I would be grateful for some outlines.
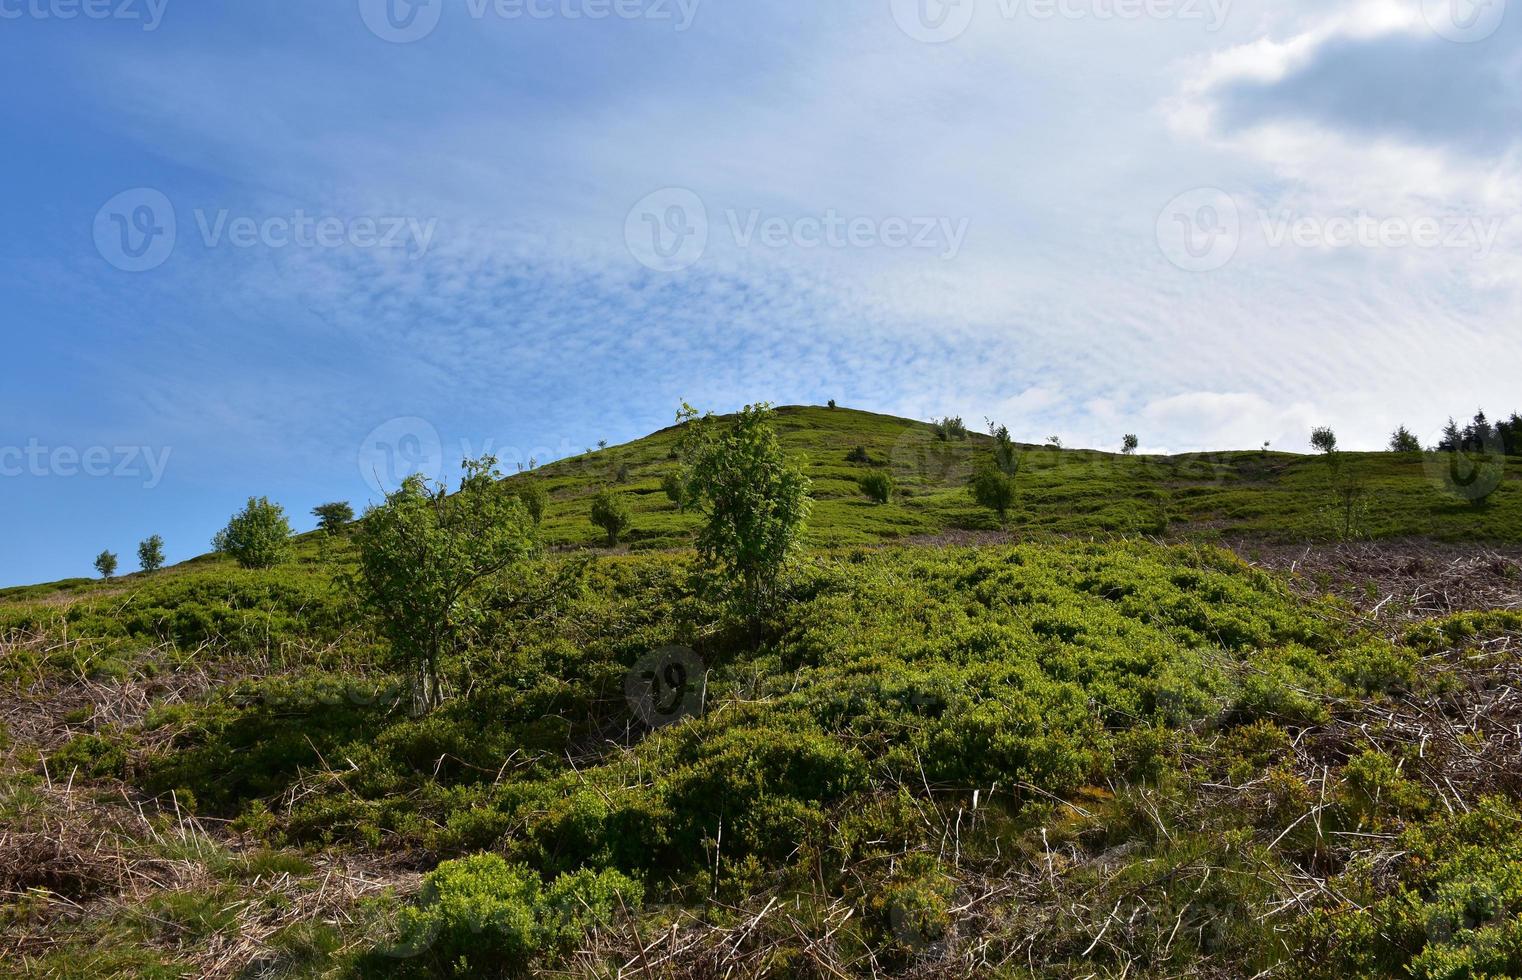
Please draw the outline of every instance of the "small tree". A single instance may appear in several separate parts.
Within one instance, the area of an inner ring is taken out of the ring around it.
[[[163,540],[161,536],[155,534],[140,542],[137,551],[140,568],[144,573],[151,573],[161,568],[164,562]]]
[[[1139,439],[1137,435],[1128,433],[1123,436],[1122,452],[1126,455],[1133,455],[1137,450],[1139,446]]]
[[[995,467],[1002,473],[1010,477],[1017,475],[1021,462],[1018,450],[1006,426],[989,421],[989,433],[994,442],[993,459]]]
[[[213,547],[217,552],[229,555],[245,568],[271,568],[284,560],[289,552],[289,541],[292,531],[281,506],[271,503],[266,497],[256,498],[250,497],[244,509],[232,517],[227,526],[213,538]]]
[[[1420,452],[1422,447],[1417,437],[1402,425],[1392,434],[1389,443],[1389,451],[1396,453],[1413,453]]]
[[[541,524],[548,501],[548,493],[540,481],[535,478],[525,478],[519,480],[512,488],[513,493],[523,505],[532,522],[536,525]]]
[[[875,471],[859,478],[858,485],[864,494],[878,504],[885,504],[889,503],[896,489],[891,474],[883,471]]]
[[[827,407],[832,410],[836,408],[837,406],[836,400],[832,398],[827,401]]]
[[[118,564],[117,556],[108,550],[104,550],[95,558],[94,567],[103,579],[109,580],[115,575]]]
[[[318,527],[330,535],[337,535],[349,524],[353,521],[355,516],[353,508],[348,502],[330,502],[319,505],[312,510],[312,514],[318,518]]]
[[[517,495],[501,481],[494,457],[486,456],[465,462],[459,493],[451,497],[443,484],[429,485],[421,475],[412,475],[380,505],[368,510],[356,536],[360,564],[353,583],[357,593],[379,621],[390,643],[393,661],[412,675],[414,713],[422,714],[443,702],[439,668],[444,657],[463,648],[481,621],[483,584],[533,552],[535,544],[532,522]]]
[[[969,490],[974,500],[980,505],[996,511],[1001,528],[1006,524],[1008,512],[1014,505],[1016,496],[1015,481],[1014,477],[1001,471],[996,465],[984,465],[973,476],[969,484]]]
[[[628,530],[632,520],[628,506],[623,496],[609,489],[603,489],[593,498],[590,516],[591,522],[606,533],[608,547],[616,546],[622,534]]]
[[[676,472],[669,472],[662,477],[661,484],[662,489],[667,498],[680,510],[686,510],[685,486],[681,475]]]
[[[1328,427],[1316,427],[1312,432],[1310,441],[1313,448],[1329,456],[1337,451],[1337,438],[1333,430]]]
[[[696,541],[699,558],[721,596],[747,622],[753,644],[759,643],[762,624],[775,602],[785,565],[798,545],[810,508],[810,484],[798,464],[785,455],[772,425],[773,410],[765,403],[749,406],[726,420],[707,414],[701,417],[686,403],[676,418],[685,425],[681,437],[685,499],[703,513],[703,523]]]

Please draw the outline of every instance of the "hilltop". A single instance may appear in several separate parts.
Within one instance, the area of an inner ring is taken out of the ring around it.
[[[1512,464],[1482,507],[1450,492],[1423,454],[1342,454],[1363,490],[1357,543],[1341,542],[1324,459],[1255,450],[1161,458],[1024,446],[1008,530],[967,496],[965,478],[993,449],[987,436],[942,439],[932,425],[844,409],[793,407],[775,419],[785,448],[805,459],[816,499],[805,548],[787,577],[781,612],[755,645],[695,583],[691,516],[666,499],[661,479],[675,469],[675,429],[508,477],[549,491],[540,534],[550,549],[491,581],[474,644],[447,659],[448,699],[434,712],[414,717],[376,629],[347,586],[356,559],[349,536],[303,535],[288,563],[252,571],[214,554],[153,574],[0,591],[0,937],[24,976],[469,976],[534,972],[599,976],[1199,976],[1498,975],[1522,969],[1522,782],[1512,692],[1522,681],[1522,469]],[[610,486],[632,503],[628,545],[606,550],[589,518],[592,496]],[[871,471],[892,472],[900,496],[872,504],[855,482]]]
[[[1194,539],[1242,537],[1273,541],[1324,540],[1336,536],[1336,522],[1328,514],[1326,463],[1320,457],[1262,450],[1206,452],[1171,456],[1136,456],[1023,444],[1018,503],[1008,523],[1021,536],[1175,535]],[[885,543],[961,530],[998,530],[994,516],[971,502],[964,486],[979,457],[988,453],[991,438],[974,430],[963,439],[940,440],[932,424],[844,408],[788,406],[776,410],[783,445],[806,460],[816,502],[810,524],[809,543],[823,547]],[[1423,453],[1342,453],[1352,473],[1367,485],[1371,501],[1358,537],[1522,542],[1522,465],[1507,466],[1504,486],[1480,509],[1445,487],[1443,475]],[[632,497],[636,521],[630,540],[638,547],[682,546],[696,524],[662,496],[660,478],[676,468],[674,426],[637,441],[562,460],[515,479],[543,479],[552,496],[544,528],[549,543],[565,546],[596,545],[599,534],[587,519],[590,497],[603,486],[613,486]],[[861,493],[856,480],[876,468],[892,473],[902,493],[892,504],[877,507]],[[865,451],[865,462],[850,458],[857,449]]]

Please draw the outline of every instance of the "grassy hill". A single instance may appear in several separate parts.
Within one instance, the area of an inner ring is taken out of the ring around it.
[[[353,554],[344,538],[303,537],[294,561],[270,571],[246,571],[212,555],[150,576],[10,589],[0,594],[0,971],[32,976],[1003,976],[1501,976],[1522,972],[1522,782],[1514,691],[1522,684],[1522,494],[1515,466],[1483,507],[1446,493],[1421,456],[1357,455],[1346,461],[1369,489],[1361,534],[1397,544],[1333,545],[1324,460],[1255,451],[1162,459],[1028,448],[1009,541],[961,489],[987,439],[940,441],[925,424],[841,409],[789,408],[779,414],[785,445],[806,456],[817,499],[807,550],[788,578],[785,609],[756,648],[692,586],[691,521],[662,495],[674,430],[511,478],[547,483],[546,554],[492,584],[481,643],[446,664],[450,697],[439,711],[413,718],[375,632],[342,584]],[[633,552],[590,549],[589,496],[611,484],[634,499]],[[890,469],[904,493],[895,504],[871,505],[854,482],[873,467]]]
[[[1325,461],[1319,457],[1253,450],[1150,457],[1026,445],[1019,478],[1020,502],[1009,523],[1020,535],[1188,535],[1194,537],[1250,536],[1270,540],[1315,540],[1335,535]],[[992,440],[974,432],[966,440],[940,441],[930,424],[842,408],[785,407],[778,410],[780,432],[786,449],[805,458],[816,498],[809,538],[817,546],[872,544],[963,529],[997,529],[995,518],[969,500],[964,483]],[[1505,484],[1481,509],[1446,488],[1441,469],[1421,454],[1343,453],[1350,469],[1367,487],[1370,499],[1360,537],[1418,536],[1452,540],[1522,541],[1522,459],[1505,468]],[[548,542],[561,545],[595,545],[601,533],[588,520],[591,496],[606,485],[630,494],[636,517],[631,540],[636,547],[679,547],[696,525],[661,494],[660,477],[674,469],[675,427],[638,441],[554,463],[525,478],[544,479],[552,497],[545,526]],[[901,490],[901,497],[887,506],[874,506],[858,489],[857,479],[874,468],[890,471]],[[863,449],[869,462],[851,462],[850,454]]]

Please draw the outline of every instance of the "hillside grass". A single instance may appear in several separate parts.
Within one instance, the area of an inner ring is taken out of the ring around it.
[[[1023,445],[1018,504],[1007,525],[1021,535],[1076,536],[1152,535],[1217,540],[1238,535],[1273,541],[1326,540],[1338,536],[1326,462],[1321,457],[1262,451],[1230,451],[1155,457]],[[816,547],[875,544],[962,530],[998,530],[993,514],[974,505],[965,491],[966,480],[991,451],[991,439],[977,432],[960,441],[941,442],[929,424],[842,408],[785,407],[778,410],[778,429],[785,449],[805,459],[816,502],[808,539]],[[588,519],[591,496],[608,486],[627,496],[635,516],[629,539],[637,549],[685,545],[696,526],[695,516],[681,513],[661,492],[660,478],[676,468],[674,427],[635,442],[559,461],[513,479],[541,479],[552,497],[545,521],[546,541],[559,546],[596,546],[600,535]],[[1502,485],[1481,507],[1449,492],[1424,454],[1343,453],[1346,466],[1369,490],[1368,510],[1356,532],[1363,538],[1423,537],[1444,540],[1522,542],[1522,459],[1510,459]],[[857,480],[875,469],[891,473],[900,491],[895,502],[877,506],[861,492]],[[856,448],[864,449],[868,463],[848,459]]]
[[[1349,605],[1251,565],[1211,542],[1327,540],[1325,460],[1255,452],[1157,459],[1027,448],[1013,543],[912,547],[994,527],[961,488],[988,441],[940,442],[926,425],[841,409],[783,409],[783,443],[806,456],[817,499],[808,549],[789,572],[783,604],[759,647],[699,594],[686,538],[694,524],[663,497],[675,430],[510,478],[544,480],[551,497],[542,532],[555,549],[492,582],[479,642],[447,662],[448,701],[417,718],[372,626],[344,587],[355,558],[347,536],[303,535],[289,564],[251,572],[211,555],[153,575],[18,588],[0,594],[0,932],[11,965],[31,976],[470,976],[519,974],[733,976],[1497,976],[1522,974],[1522,785],[1510,692],[1522,686],[1522,612],[1475,610],[1384,632]],[[1345,459],[1372,490],[1366,535],[1516,542],[1516,470],[1483,508],[1443,495],[1418,458],[1369,453]],[[611,481],[634,502],[634,551],[590,549],[589,497]],[[901,497],[871,505],[855,480],[874,468],[893,471]]]
[[[983,966],[1026,952],[1001,973],[967,969],[962,975],[1069,976],[1076,968],[1136,976],[1390,967],[1421,963],[1522,963],[1507,924],[1522,908],[1522,818],[1494,782],[1441,763],[1465,790],[1417,780],[1446,753],[1480,753],[1505,730],[1471,732],[1469,744],[1405,742],[1386,720],[1353,742],[1328,735],[1453,687],[1447,649],[1522,630],[1522,615],[1498,613],[1431,623],[1396,641],[1367,631],[1340,602],[1304,598],[1280,579],[1213,547],[1128,542],[816,551],[794,571],[782,617],[755,651],[692,591],[685,553],[559,558],[502,584],[491,607],[490,641],[448,664],[452,698],[429,717],[409,718],[398,682],[375,667],[376,641],[336,583],[346,552],[261,573],[206,567],[93,599],[5,606],[8,677],[34,689],[82,675],[127,687],[199,670],[221,678],[199,695],[148,706],[137,717],[73,716],[67,741],[12,749],[3,791],[13,832],[46,815],[44,786],[121,787],[185,814],[239,831],[235,851],[214,840],[181,889],[150,893],[149,919],[133,904],[92,903],[67,874],[10,914],[12,938],[43,927],[57,947],[29,962],[37,975],[145,970],[167,976],[196,974],[219,947],[261,931],[259,962],[280,975],[453,975],[463,955],[470,974],[569,966],[612,975],[623,946],[683,920],[719,937],[779,903],[807,937],[828,933],[834,969],[942,975],[979,943]],[[244,852],[281,871],[296,897],[320,887],[316,861],[363,860],[421,872],[449,868],[411,914],[407,893],[355,899],[348,926],[327,924],[310,934],[264,927],[286,914],[226,868]],[[675,645],[695,656],[676,723],[650,730],[626,686],[653,652]],[[798,938],[768,932],[771,952],[746,947],[753,974],[822,975]],[[1406,845],[1447,864],[1396,860],[1370,878],[1366,841]],[[536,894],[584,888],[597,914],[568,921]],[[497,907],[519,925],[504,938],[441,895],[453,887],[466,908]],[[1449,931],[1392,941],[1389,932],[1439,914],[1459,917]],[[1458,888],[1484,896],[1484,922],[1469,923]],[[532,581],[560,583],[530,605],[521,601]],[[447,864],[483,852],[500,856],[501,866]],[[1104,930],[1109,906],[1128,910],[1123,929]],[[161,846],[139,829],[144,861]],[[481,960],[499,942],[511,958]],[[1233,805],[1200,805],[1230,792]]]

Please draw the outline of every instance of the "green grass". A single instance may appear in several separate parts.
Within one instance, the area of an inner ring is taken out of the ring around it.
[[[303,535],[288,565],[250,572],[210,556],[149,576],[11,589],[0,595],[0,678],[22,699],[87,688],[102,701],[58,711],[52,743],[0,745],[0,832],[64,825],[57,787],[88,794],[96,813],[155,800],[175,815],[150,818],[129,850],[146,865],[199,868],[130,904],[18,894],[0,900],[0,942],[47,930],[57,941],[25,963],[39,975],[192,975],[239,936],[250,916],[273,920],[294,896],[321,894],[334,862],[434,873],[417,895],[380,895],[309,926],[282,924],[259,961],[290,976],[508,974],[531,968],[611,975],[671,929],[748,927],[755,958],[738,975],[835,975],[813,959],[824,948],[847,976],[935,971],[939,952],[976,936],[1011,977],[1400,973],[1451,978],[1522,972],[1522,838],[1514,783],[1494,774],[1516,734],[1479,725],[1444,742],[1433,719],[1514,682],[1516,612],[1471,613],[1415,625],[1399,639],[1376,634],[1345,605],[1305,594],[1213,545],[1218,539],[1323,540],[1332,535],[1324,459],[1252,452],[1158,459],[1028,448],[1011,543],[915,548],[904,539],[994,528],[962,488],[989,440],[939,443],[926,425],[847,409],[781,409],[783,443],[806,458],[817,498],[806,550],[787,578],[785,602],[757,648],[691,585],[693,522],[664,498],[675,430],[524,474],[550,490],[543,536],[566,550],[596,544],[589,499],[627,467],[633,553],[552,554],[492,583],[479,643],[445,663],[449,700],[427,717],[411,717],[373,629],[342,587],[353,556],[347,539]],[[1345,458],[1371,491],[1363,534],[1515,543],[1522,521],[1517,471],[1482,509],[1442,494],[1417,458],[1370,453]],[[691,716],[652,730],[640,712],[655,652],[677,644],[693,651],[677,693]],[[888,505],[869,503],[856,481],[875,467],[892,471],[899,492]],[[174,833],[182,809],[239,847]],[[538,603],[520,601],[555,574],[575,584]],[[121,720],[116,714],[118,685],[152,702]],[[193,672],[210,680],[182,701],[164,693]]]
[[[1329,514],[1328,465],[1319,457],[1245,450],[1153,458],[1026,446],[1019,478],[1020,502],[1008,521],[1013,532],[1029,535],[1167,535],[1217,538],[1237,535],[1274,540],[1323,540],[1338,534]],[[939,442],[928,424],[842,408],[785,407],[778,410],[779,431],[786,450],[804,457],[816,500],[808,538],[816,546],[873,544],[961,529],[997,529],[993,515],[975,506],[964,491],[966,478],[991,452],[991,439],[974,432],[966,441]],[[551,544],[594,546],[600,537],[588,518],[591,495],[609,485],[628,495],[635,517],[629,539],[637,547],[666,547],[684,543],[697,525],[694,516],[679,513],[660,491],[660,477],[674,468],[675,428],[632,443],[560,461],[517,479],[541,479],[551,495],[544,526]],[[1522,460],[1512,460],[1502,485],[1481,508],[1444,490],[1421,454],[1343,453],[1350,468],[1369,488],[1370,502],[1361,537],[1426,537],[1445,540],[1522,541]],[[859,489],[858,478],[875,467],[889,470],[900,488],[899,498],[887,506],[874,506]],[[854,448],[865,448],[870,463],[848,462]],[[627,467],[627,482],[616,482],[622,467]]]

